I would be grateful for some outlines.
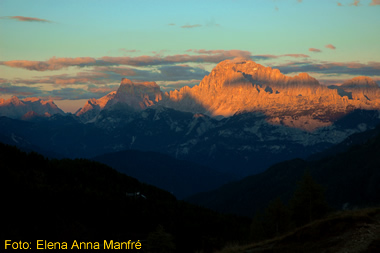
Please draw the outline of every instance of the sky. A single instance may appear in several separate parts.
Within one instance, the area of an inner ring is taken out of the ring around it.
[[[0,0],[0,98],[20,97],[36,97],[53,100],[64,111],[74,112],[90,98],[99,98],[117,89],[122,78],[128,78],[134,81],[155,81],[165,91],[196,85],[221,61],[241,57],[252,60],[262,65],[277,68],[284,74],[292,76],[305,71],[324,85],[340,84],[346,80],[358,76],[369,76],[380,84],[380,0],[217,0],[187,1],[125,0]]]

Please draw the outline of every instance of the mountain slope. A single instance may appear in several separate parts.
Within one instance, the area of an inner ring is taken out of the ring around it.
[[[172,235],[172,240],[178,252],[193,252],[201,248],[207,250],[221,247],[228,241],[246,237],[249,221],[248,219],[222,215],[209,210],[178,201],[169,193],[152,186],[141,183],[135,179],[120,173],[105,165],[95,162],[81,159],[77,160],[48,160],[35,153],[24,153],[13,147],[7,146],[0,143],[0,159],[2,163],[0,170],[3,188],[7,191],[1,191],[0,196],[7,206],[2,211],[5,218],[0,229],[0,236],[5,240],[19,241],[21,239],[35,243],[36,239],[57,242],[65,241],[70,245],[74,240],[89,242],[101,242],[108,240],[127,242],[140,240],[142,248],[146,250],[149,242],[148,235],[153,232],[160,226]],[[160,244],[163,248],[166,244]]]
[[[315,221],[307,225],[297,229],[285,235],[277,237],[273,239],[248,245],[237,246],[233,248],[233,253],[256,253],[279,252],[284,253],[305,252],[312,253],[329,252],[374,253],[378,252],[380,248],[380,208],[368,209],[342,212],[336,213],[324,219]],[[219,253],[231,253],[231,248],[227,247]]]
[[[310,132],[279,125],[273,125],[267,122],[265,115],[256,113],[241,113],[230,117],[217,120],[206,115],[188,113],[162,107],[148,108],[142,111],[135,111],[130,106],[117,103],[110,108],[101,112],[93,123],[82,123],[80,119],[73,115],[55,115],[51,117],[27,122],[9,119],[4,117],[0,118],[1,134],[10,140],[14,140],[38,147],[42,150],[50,150],[62,156],[71,158],[84,157],[88,158],[103,154],[126,150],[152,151],[167,154],[178,159],[193,161],[212,168],[220,172],[242,177],[261,172],[274,163],[298,157],[305,158],[344,140],[349,135],[373,128],[380,123],[378,111],[357,110],[336,121],[333,125]],[[20,145],[13,141],[13,145]]]
[[[153,185],[170,192],[180,199],[197,193],[211,190],[233,180],[233,177],[222,174],[207,167],[190,162],[175,159],[167,155],[151,152],[144,152],[133,150],[127,150],[114,153],[105,154],[92,159],[108,165],[120,172],[133,177],[145,183]]]
[[[208,207],[219,211],[236,213],[251,216],[257,211],[266,207],[270,201],[278,197],[287,202],[293,193],[297,182],[301,177],[306,169],[310,170],[310,173],[316,181],[326,189],[326,198],[330,205],[336,208],[344,208],[358,206],[364,206],[380,204],[380,159],[378,155],[380,151],[380,134],[361,145],[355,146],[343,153],[316,161],[305,161],[300,159],[283,162],[272,166],[263,173],[245,178],[240,181],[228,184],[214,191],[199,194],[189,198],[188,201]]]

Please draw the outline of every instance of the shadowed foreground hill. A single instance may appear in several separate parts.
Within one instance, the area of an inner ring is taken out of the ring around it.
[[[202,205],[212,209],[228,213],[233,213],[250,216],[253,216],[257,211],[262,210],[273,200],[278,197],[286,202],[290,199],[298,181],[300,180],[305,170],[309,170],[316,182],[324,187],[326,199],[330,206],[339,209],[343,207],[348,208],[357,206],[366,207],[380,204],[380,134],[373,138],[369,139],[366,143],[351,147],[348,151],[315,161],[306,161],[299,159],[292,160],[276,164],[260,174],[248,177],[240,181],[228,184],[216,190],[210,192],[198,194],[187,199],[191,202]]]
[[[354,253],[377,253],[380,249],[380,208],[375,209],[368,209],[352,211],[346,211],[334,214],[324,219],[315,221],[291,232],[283,236],[269,240],[249,245],[241,246],[236,245],[227,247],[217,253],[274,253],[278,252],[285,253],[305,252],[310,253],[318,253],[322,252],[341,253],[347,252]]]
[[[187,197],[196,193],[212,190],[234,179],[233,177],[219,172],[208,167],[197,164],[189,161],[179,160],[167,155],[154,152],[146,152],[134,150],[119,151],[121,152],[110,153],[95,157],[94,160],[108,165],[120,172],[133,177],[145,183],[153,185],[170,192],[180,199]]]
[[[198,249],[210,250],[221,247],[227,241],[243,238],[247,235],[249,220],[219,214],[213,211],[191,205],[177,200],[169,193],[152,186],[141,183],[135,179],[120,173],[103,164],[82,159],[74,160],[47,160],[42,156],[35,153],[25,153],[15,148],[0,143],[1,178],[4,189],[1,193],[1,197],[3,205],[3,220],[0,231],[2,239],[17,241],[21,240],[34,241],[34,239],[56,241],[68,241],[72,240],[93,241],[114,240],[118,241],[141,240],[144,249],[148,235],[155,231],[160,227],[173,236],[173,241],[178,252],[193,252]]]

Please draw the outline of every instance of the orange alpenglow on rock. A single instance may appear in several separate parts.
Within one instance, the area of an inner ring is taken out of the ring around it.
[[[54,114],[65,114],[51,99],[46,101],[35,97],[27,98],[20,100],[18,97],[14,96],[8,100],[0,99],[0,116],[6,116],[11,118],[28,119],[33,117],[40,116],[48,117]]]
[[[222,61],[197,85],[191,88],[186,86],[178,90],[163,93],[155,82],[135,83],[128,79],[123,78],[118,90],[109,94],[102,98],[89,100],[83,108],[76,114],[90,120],[100,111],[118,103],[126,104],[131,108],[138,111],[157,105],[172,108],[176,110],[204,114],[215,117],[219,116],[228,117],[241,112],[259,112],[266,115],[268,121],[274,124],[280,124],[310,130],[329,125],[338,118],[357,108],[364,109],[380,109],[380,88],[370,77],[359,77],[348,81],[341,86],[327,87],[320,84],[317,80],[306,73],[301,73],[292,77],[284,75],[277,69],[265,67],[250,60],[240,59]]]

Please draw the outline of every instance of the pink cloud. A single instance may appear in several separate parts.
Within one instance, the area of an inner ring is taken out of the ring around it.
[[[337,48],[331,44],[327,44],[329,45],[325,45],[325,47],[330,49],[334,50]]]
[[[58,70],[64,68],[66,68],[72,66],[77,66],[95,64],[96,60],[94,58],[88,57],[66,58],[58,58],[54,57],[46,61],[35,61],[19,60],[7,61],[0,63],[3,65],[16,68],[22,68],[30,70],[42,71],[51,70]]]
[[[40,84],[49,84],[67,86],[65,85],[88,84],[105,84],[110,81],[107,80],[108,74],[104,73],[91,71],[92,72],[80,72],[75,75],[70,75],[66,74],[47,76],[41,78],[27,79],[16,79],[12,82],[19,84],[25,84],[29,85]]]
[[[4,83],[8,82],[8,80],[1,78],[0,79],[0,83]]]
[[[192,25],[184,25],[180,27],[183,28],[187,29],[192,28],[200,27],[203,26],[199,24],[196,24]]]
[[[96,86],[92,87],[89,87],[88,90],[89,91],[93,93],[109,93],[109,92],[117,90],[117,89],[119,86],[120,85],[115,85],[109,86],[105,85],[103,86],[99,86],[101,87]]]
[[[380,5],[380,0],[372,0],[372,2],[368,5],[372,6],[376,5]]]
[[[321,52],[321,50],[319,49],[313,48],[309,48],[309,51],[312,52]]]
[[[10,19],[15,19],[19,21],[26,22],[45,22],[49,23],[53,22],[45,19],[36,18],[32,17],[16,16],[11,16],[9,17],[4,17]]]
[[[344,6],[339,2],[337,2],[338,7],[339,6]]]
[[[360,0],[354,0],[353,3],[349,4],[355,6],[357,6],[355,7],[359,6],[360,2]]]
[[[237,50],[211,50],[199,49],[190,51],[199,54],[197,55],[193,55],[183,54],[163,56],[163,50],[153,56],[148,56],[146,55],[133,57],[129,56],[117,57],[112,57],[106,56],[96,59],[91,57],[61,58],[52,57],[51,59],[44,61],[38,61],[18,60],[6,61],[0,62],[0,65],[3,65],[15,68],[21,68],[29,70],[42,71],[47,71],[58,70],[74,66],[75,67],[100,66],[120,65],[141,66],[146,66],[170,64],[176,63],[197,62],[202,62],[217,63],[224,60],[239,57],[248,58],[252,55],[249,51]]]
[[[281,57],[288,57],[301,58],[305,58],[309,57],[309,55],[301,54],[285,54],[280,56]]]

